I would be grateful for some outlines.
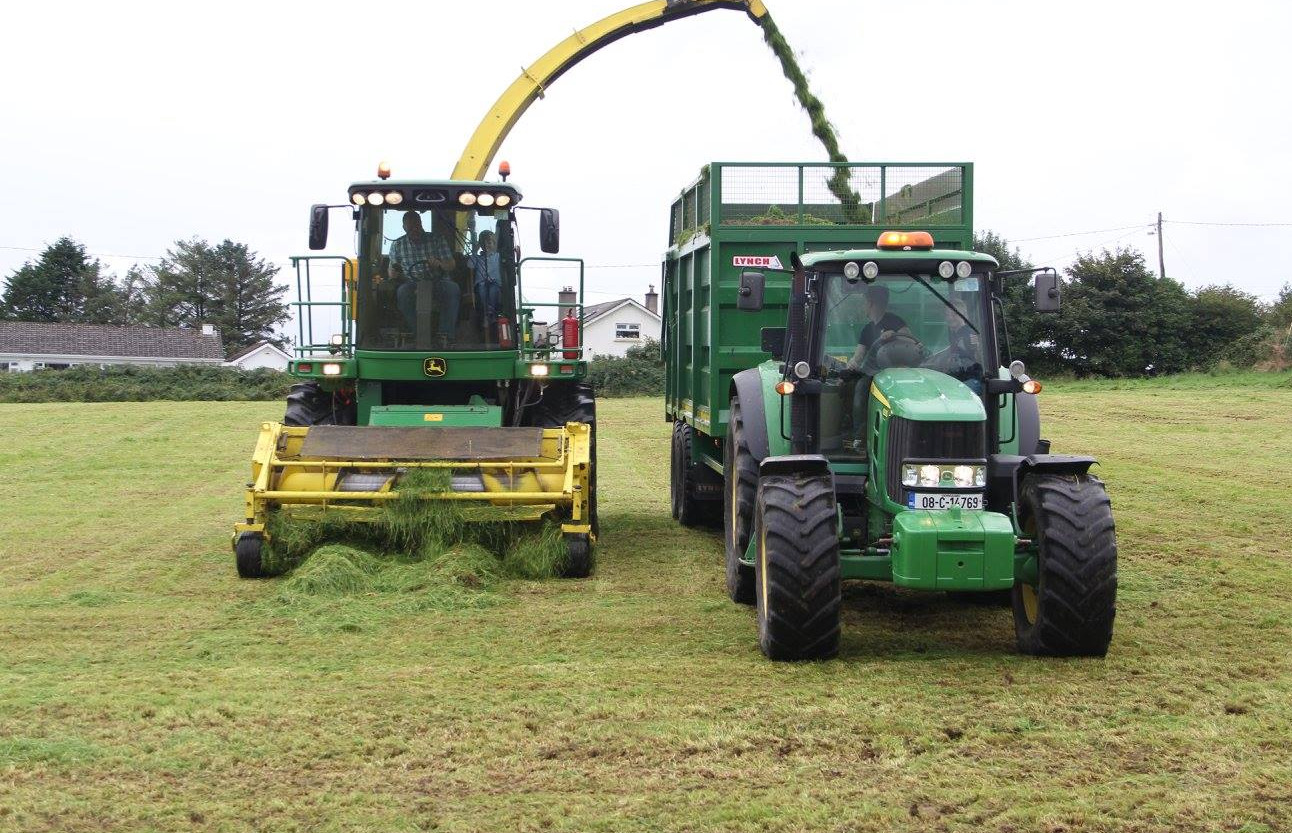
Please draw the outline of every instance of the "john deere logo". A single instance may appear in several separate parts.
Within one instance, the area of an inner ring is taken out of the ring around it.
[[[447,363],[445,359],[440,357],[430,357],[425,359],[424,364],[424,373],[429,377],[441,377],[447,374]]]

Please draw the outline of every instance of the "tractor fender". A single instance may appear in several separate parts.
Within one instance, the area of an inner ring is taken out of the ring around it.
[[[1024,478],[1031,473],[1043,473],[1065,475],[1085,474],[1098,462],[1095,458],[1087,456],[1040,454],[1020,455],[994,454],[988,458],[988,487],[987,500],[989,509],[1007,513],[1018,503],[1019,491]]]
[[[1041,450],[1039,446],[1041,437],[1039,404],[1036,396],[1027,394],[1016,394],[1014,398],[1017,424],[1018,444],[1019,453],[1024,456],[1038,454]]]
[[[769,436],[761,371],[756,367],[739,372],[732,377],[731,395],[739,399],[741,406],[744,432],[751,453],[755,461],[760,463],[770,454]]]
[[[830,476],[831,472],[827,459],[821,454],[805,454],[803,455],[782,455],[766,458],[760,462],[759,473],[760,477],[787,475]]]

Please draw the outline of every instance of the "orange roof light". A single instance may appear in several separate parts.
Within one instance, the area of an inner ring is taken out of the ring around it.
[[[924,231],[913,231],[909,232],[897,231],[884,231],[877,240],[877,248],[884,250],[925,250],[934,248],[934,241],[932,235]]]
[[[499,162],[498,173],[503,181],[505,182],[507,178],[511,173],[511,168],[508,160],[503,160]]]
[[[384,180],[389,178],[391,174],[390,164],[385,161],[381,161],[378,166],[377,174],[380,179]]]

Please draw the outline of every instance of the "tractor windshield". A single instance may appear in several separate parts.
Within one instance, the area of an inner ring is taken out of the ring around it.
[[[984,276],[977,274],[948,283],[935,274],[895,273],[881,275],[872,283],[852,282],[838,275],[826,277],[823,300],[826,383],[822,398],[822,451],[830,454],[859,449],[870,379],[881,370],[897,367],[921,367],[936,370],[960,380],[981,396],[985,367],[989,366],[984,353]]]
[[[482,350],[497,347],[498,317],[515,318],[515,263],[511,220],[508,211],[388,208],[367,211],[361,224],[359,281],[357,287],[357,347],[369,350]]]

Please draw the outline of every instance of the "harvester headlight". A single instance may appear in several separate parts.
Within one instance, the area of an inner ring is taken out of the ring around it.
[[[477,197],[477,205],[484,207],[489,207],[493,205],[495,201],[494,195],[490,193],[485,192],[479,194]]]
[[[962,278],[968,278],[972,272],[972,265],[967,261],[961,261],[956,264],[955,271],[957,277]]]
[[[548,365],[544,364],[532,364],[530,367],[530,375],[537,377],[545,377],[549,375],[550,369]]]
[[[908,464],[903,467],[903,476],[902,481],[904,486],[912,487],[917,486],[919,482],[919,470],[917,466]]]
[[[931,487],[938,486],[940,482],[940,468],[935,465],[922,465],[919,471],[919,480],[918,485],[922,486]]]
[[[941,278],[948,281],[954,277],[956,269],[955,265],[948,261],[939,262],[938,269],[938,273]]]
[[[862,268],[862,274],[866,281],[873,281],[879,276],[879,265],[873,261],[869,261],[864,264]]]
[[[332,334],[329,340],[329,345],[339,347],[344,345],[344,334]]]
[[[367,200],[370,205],[377,206],[382,205],[384,201],[384,195],[380,192],[375,191],[369,193],[367,196]]]
[[[392,191],[385,194],[385,203],[391,205],[400,205],[403,201],[403,193],[396,191]]]
[[[367,201],[365,197],[362,193],[355,193],[351,196],[351,200],[354,205],[360,206],[365,205]]]
[[[477,199],[475,194],[470,192],[462,192],[457,199],[459,203],[464,206],[471,206],[475,204]]]
[[[854,261],[849,261],[843,265],[843,274],[846,279],[853,282],[859,279],[861,273],[861,269],[858,263]]]
[[[512,200],[511,196],[507,194],[498,194],[495,199],[495,205],[499,207],[504,207],[510,204]]]
[[[954,481],[957,488],[968,488],[974,486],[974,471],[972,466],[964,465],[957,465],[954,469]]]
[[[342,365],[338,363],[324,363],[322,366],[322,373],[326,376],[339,376],[342,371]]]

